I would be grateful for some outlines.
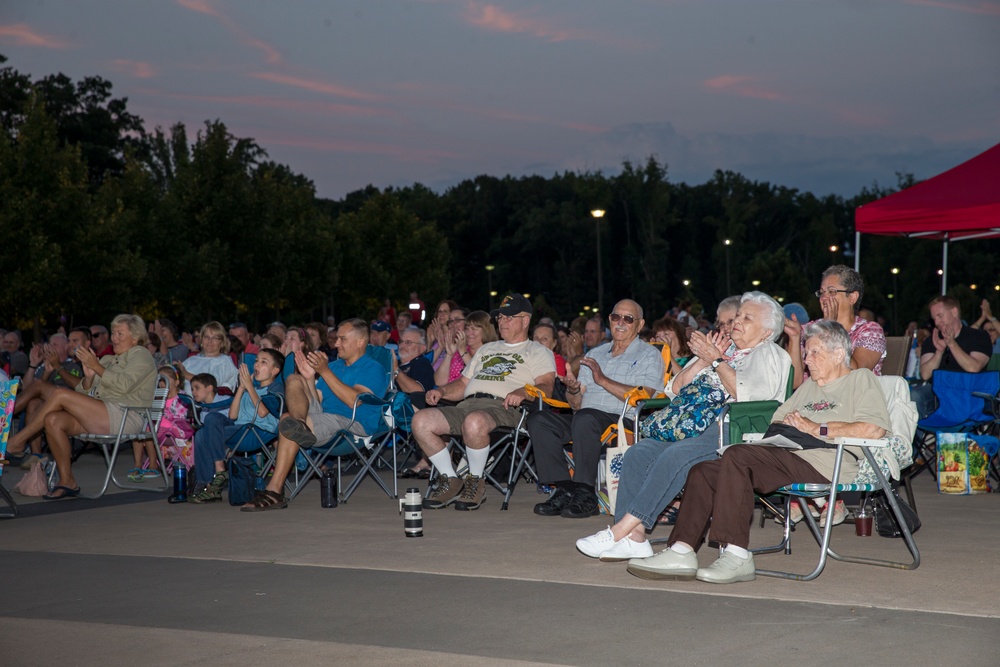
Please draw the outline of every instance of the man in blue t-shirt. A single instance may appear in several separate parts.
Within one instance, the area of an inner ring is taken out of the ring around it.
[[[283,487],[299,449],[326,444],[339,430],[348,430],[359,435],[370,434],[377,429],[381,415],[379,406],[359,404],[354,415],[354,405],[359,394],[370,393],[382,398],[388,387],[388,373],[384,367],[365,353],[369,340],[369,326],[362,320],[356,318],[345,321],[338,326],[336,345],[338,359],[330,364],[325,354],[319,352],[295,353],[297,372],[286,379],[286,413],[279,422],[276,460],[273,474],[266,488],[241,509],[245,511],[259,511],[286,507],[288,502],[283,495]]]

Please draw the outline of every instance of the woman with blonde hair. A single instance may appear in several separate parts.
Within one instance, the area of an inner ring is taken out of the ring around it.
[[[84,377],[75,390],[56,388],[25,427],[9,439],[9,447],[16,451],[44,429],[49,448],[59,473],[60,484],[42,498],[49,500],[77,497],[80,492],[72,471],[70,438],[83,433],[109,433],[122,426],[123,405],[151,405],[155,386],[156,368],[151,354],[145,346],[147,341],[146,327],[140,316],[123,314],[115,317],[111,324],[112,354],[99,359],[92,350],[83,346],[77,347],[76,356],[82,366]],[[143,415],[136,411],[130,411],[124,423],[124,432],[138,432],[144,427]]]
[[[190,395],[190,381],[196,374],[207,373],[216,378],[218,386],[227,388],[230,395],[234,392],[238,378],[236,366],[229,354],[230,344],[227,331],[219,321],[213,321],[204,325],[200,331],[200,337],[201,353],[175,365],[184,382],[184,393]]]

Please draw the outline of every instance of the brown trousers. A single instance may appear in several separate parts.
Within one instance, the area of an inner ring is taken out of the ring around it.
[[[749,536],[756,494],[767,495],[788,484],[795,483],[830,483],[816,469],[787,449],[757,445],[737,445],[727,449],[720,459],[698,464],[692,468],[687,478],[680,512],[669,540],[671,544],[680,541],[698,549],[711,521],[709,539],[720,544],[749,548]]]

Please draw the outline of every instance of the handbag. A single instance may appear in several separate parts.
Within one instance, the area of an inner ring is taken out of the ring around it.
[[[14,487],[14,491],[26,497],[40,497],[49,493],[48,482],[41,461],[36,458],[32,462],[29,470]]]
[[[264,480],[259,476],[256,464],[252,457],[234,456],[229,459],[227,465],[229,476],[229,483],[228,498],[230,505],[235,506],[243,505],[252,501],[257,492],[265,488]]]
[[[880,494],[872,499],[873,517],[876,530],[880,536],[890,538],[897,538],[902,536],[902,531],[890,506],[884,494]],[[908,529],[911,534],[915,533],[921,526],[921,521],[916,513],[899,495],[895,488],[890,488],[883,493],[892,493]]]
[[[727,396],[717,374],[709,369],[705,369],[680,391],[670,404],[642,420],[640,430],[640,438],[651,438],[664,442],[673,442],[699,435],[715,422],[726,402]]]

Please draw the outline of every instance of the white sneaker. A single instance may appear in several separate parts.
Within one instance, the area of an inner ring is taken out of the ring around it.
[[[618,562],[633,559],[644,559],[653,555],[652,547],[648,541],[635,542],[627,536],[615,542],[613,546],[599,555],[599,559],[604,562]]]
[[[608,525],[607,529],[576,541],[576,548],[583,554],[592,558],[598,558],[605,552],[615,546],[616,542],[610,527]]]
[[[834,526],[842,524],[845,521],[847,513],[846,506],[844,501],[838,500],[835,504],[833,516],[833,524]],[[825,528],[826,526],[828,514],[827,510],[827,506],[825,506],[822,511],[819,524],[821,528]]]
[[[723,584],[728,583],[752,581],[755,579],[755,568],[752,553],[745,559],[739,557],[726,550],[714,563],[707,568],[701,568],[697,570],[696,579],[703,582]]]

